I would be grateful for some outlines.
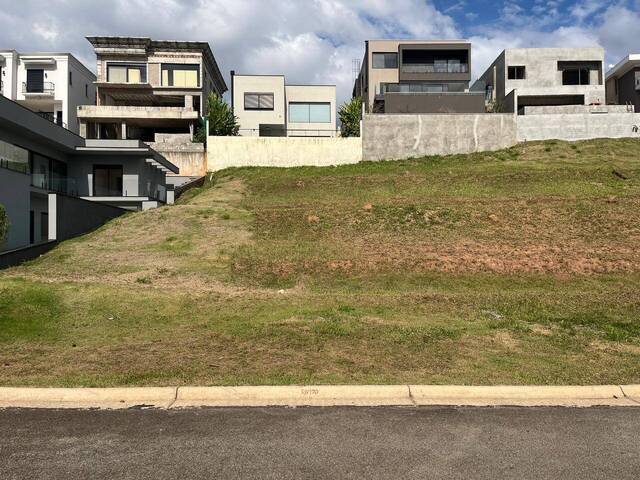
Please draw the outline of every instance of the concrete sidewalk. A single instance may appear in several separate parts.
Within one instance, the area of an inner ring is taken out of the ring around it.
[[[422,406],[432,405],[453,406],[556,406],[579,407],[602,406],[640,406],[640,385],[614,386],[457,386],[417,385],[323,385],[319,386],[260,386],[216,387],[147,387],[119,388],[0,388],[0,408],[73,408],[123,409],[134,407],[145,407],[167,409],[204,407],[335,406]]]

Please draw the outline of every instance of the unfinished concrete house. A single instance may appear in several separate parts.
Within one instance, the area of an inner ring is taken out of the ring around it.
[[[500,111],[522,114],[544,111],[550,113],[563,111],[570,112],[582,110],[570,107],[605,105],[605,91],[603,70],[604,50],[598,46],[588,48],[516,48],[504,50],[471,87],[471,91],[484,92],[487,105]]]
[[[78,106],[78,119],[80,123],[80,135],[88,139],[139,140],[149,144],[169,160],[179,166],[183,176],[188,178],[203,175],[206,164],[203,145],[190,143],[201,117],[207,113],[207,97],[211,91],[221,95],[228,90],[208,42],[160,41],[148,38],[111,36],[105,37],[92,36],[87,38],[94,48],[97,58],[97,105]],[[184,179],[174,179],[177,185]]]

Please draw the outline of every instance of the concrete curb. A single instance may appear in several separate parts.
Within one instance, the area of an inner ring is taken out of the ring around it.
[[[640,385],[616,386],[448,386],[426,385],[325,385],[321,386],[274,386],[103,388],[0,388],[0,408],[17,408],[122,409],[135,407],[170,408],[214,407],[325,406],[425,406],[432,405],[455,406],[556,406],[577,407],[600,406],[640,406]]]

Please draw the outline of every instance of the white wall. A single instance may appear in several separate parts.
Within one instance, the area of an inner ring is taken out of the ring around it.
[[[640,125],[640,113],[622,113],[592,114],[587,113],[583,114],[557,114],[518,116],[517,123],[517,135],[518,141],[529,141],[555,139],[571,141],[601,138],[620,138],[633,137],[640,138],[639,134],[633,131],[633,125]]]
[[[240,126],[240,135],[245,136],[258,136],[260,124],[280,125],[285,126],[286,122],[285,99],[285,81],[284,76],[265,76],[235,75],[232,80],[233,82],[233,103],[234,113],[238,118],[238,122]],[[244,97],[245,93],[272,93],[274,96],[274,110],[245,110],[244,105]]]
[[[64,120],[70,130],[76,133],[80,132],[77,118],[77,107],[81,105],[95,105],[96,99],[95,76],[85,70],[82,66],[72,59],[68,63],[68,68],[72,75],[72,85],[68,87],[68,99],[65,103]]]
[[[360,138],[308,138],[264,137],[217,137],[209,136],[207,143],[208,171],[215,171],[230,167],[257,166],[282,167],[311,166],[326,166],[359,163],[362,159],[362,142]]]
[[[285,88],[286,94],[287,124],[288,136],[335,136],[336,132],[336,87],[331,85],[287,85]],[[289,115],[289,105],[292,103],[330,103],[330,123],[297,123],[291,122]]]

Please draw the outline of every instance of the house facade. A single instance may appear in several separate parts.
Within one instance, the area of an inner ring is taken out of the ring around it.
[[[76,113],[78,105],[94,105],[96,101],[95,75],[70,53],[20,53],[14,50],[1,50],[0,55],[0,92],[4,97],[17,102],[52,122],[69,129],[76,134],[80,131]]]
[[[82,230],[82,225],[92,225],[91,219],[97,215],[101,220],[104,210],[141,210],[173,202],[173,191],[166,185],[166,173],[178,173],[178,168],[142,142],[134,141],[86,140],[5,97],[0,97],[0,204],[5,206],[10,224],[9,236],[0,251],[24,247],[46,241],[54,230]],[[71,216],[60,219],[61,211],[51,207],[52,194],[75,204]]]
[[[469,85],[471,78],[471,43],[462,40],[446,41],[401,40],[367,40],[365,44],[365,53],[360,72],[353,87],[353,96],[362,98],[366,113],[484,113],[484,100],[478,93],[469,93]]]
[[[336,85],[287,85],[284,75],[239,75],[232,71],[232,108],[240,126],[239,135],[245,136],[332,137],[336,136]]]
[[[606,92],[607,104],[629,105],[634,107],[634,112],[640,112],[640,54],[630,54],[624,58],[609,71],[606,75]]]
[[[504,50],[474,84],[471,89],[478,92],[484,92],[487,103],[497,105],[503,111],[524,114],[526,107],[556,107],[574,105],[604,105],[606,100],[603,71],[604,59],[604,50],[598,46],[587,48],[517,48]]]
[[[110,36],[106,37],[91,36],[87,38],[94,48],[97,59],[97,105],[79,107],[80,135],[88,139],[140,140],[154,143],[156,134],[193,134],[201,116],[206,115],[206,98],[211,91],[221,95],[228,89],[209,45],[205,42],[175,41],[160,41],[147,38]]]

